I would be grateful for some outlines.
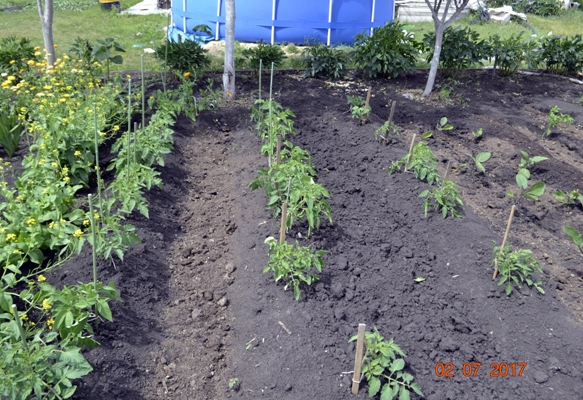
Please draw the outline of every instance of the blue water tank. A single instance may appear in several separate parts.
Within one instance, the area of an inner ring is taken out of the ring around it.
[[[236,12],[235,37],[242,42],[258,42],[261,38],[265,42],[291,42],[297,44],[311,43],[342,44],[351,44],[356,34],[364,32],[370,33],[374,28],[382,26],[394,18],[395,5],[394,0],[235,0]],[[187,34],[192,34],[192,28],[200,24],[209,25],[217,41],[225,37],[225,0],[172,0],[172,22],[176,29]]]

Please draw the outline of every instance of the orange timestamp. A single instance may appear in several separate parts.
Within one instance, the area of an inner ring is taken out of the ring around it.
[[[482,362],[466,362],[462,364],[461,371],[456,371],[455,365],[451,362],[442,363],[441,361],[435,364],[435,374],[439,377],[453,377],[461,375],[465,377],[474,377],[479,375]],[[487,376],[494,377],[505,377],[509,376],[516,377],[516,376],[521,377],[524,371],[527,366],[527,362],[516,362],[512,363],[500,362],[492,362],[490,365],[490,371],[484,371],[480,374]]]

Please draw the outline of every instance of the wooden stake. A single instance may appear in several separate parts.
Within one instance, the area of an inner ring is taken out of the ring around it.
[[[281,135],[278,135],[277,138],[276,157],[276,164],[279,165],[281,160],[281,155],[282,139]]]
[[[406,164],[404,169],[405,173],[407,171],[407,167],[410,160],[412,150],[415,142],[416,136],[416,134],[414,134],[411,142],[407,159]]]
[[[368,89],[365,105],[365,108],[370,108],[370,101],[372,88],[370,86]],[[364,124],[366,121],[366,116],[364,116],[361,122],[361,124]]]
[[[443,187],[444,184],[446,179],[447,179],[448,174],[450,169],[450,165],[451,161],[448,161],[444,175],[441,187]]]
[[[356,351],[353,379],[352,380],[352,394],[357,395],[359,390],[362,361],[363,354],[364,340],[366,325],[364,324],[359,324],[358,329]]]
[[[513,217],[515,210],[515,205],[513,205],[511,209],[510,215],[507,223],[507,227],[504,235],[503,240],[501,247],[501,251],[503,252],[507,240]],[[496,255],[495,262],[495,269],[492,278],[495,279],[497,275],[498,271],[497,259],[498,257]]]
[[[393,101],[392,103],[389,117],[388,122],[389,130],[390,128],[394,114],[395,109],[396,105],[396,101]],[[385,139],[385,145],[388,145],[389,140],[388,139],[388,134],[387,137]]]
[[[283,203],[282,205],[282,209],[281,213],[282,213],[281,219],[280,230],[280,238],[279,242],[280,244],[284,242],[285,242],[286,234],[286,229],[287,209],[287,203]]]

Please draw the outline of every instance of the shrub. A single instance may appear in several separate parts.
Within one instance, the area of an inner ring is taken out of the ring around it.
[[[39,61],[38,56],[34,54],[36,50],[31,44],[30,39],[26,38],[17,39],[15,36],[11,36],[0,39],[0,72],[16,75],[20,74],[20,70],[27,70],[30,66],[27,64],[30,60],[35,61]]]
[[[536,62],[540,65],[544,65],[546,69],[559,74],[569,74],[573,75],[579,72],[583,71],[583,36],[579,34],[569,37],[557,35],[549,35],[542,38],[539,45],[537,58]]]
[[[449,27],[444,31],[440,62],[441,68],[445,69],[447,72],[452,73],[457,70],[464,69],[477,64],[482,65],[482,60],[488,57],[490,52],[488,44],[483,39],[479,41],[479,34],[469,28]],[[435,32],[425,34],[423,41],[429,50],[426,61],[430,63],[433,56],[435,44]]]
[[[283,50],[278,45],[266,44],[261,41],[256,47],[249,48],[242,50],[242,56],[246,58],[248,61],[250,68],[255,70],[259,70],[260,60],[262,60],[263,69],[271,68],[271,64],[274,63],[274,68],[279,68],[282,64],[283,60],[287,58]]]
[[[368,37],[366,33],[357,34],[355,38],[355,45],[354,60],[357,69],[367,72],[370,77],[375,77],[379,76],[388,77],[396,77],[400,75],[405,74],[415,69],[419,47],[412,34],[404,32],[401,24],[397,22],[389,22],[383,27],[375,29],[372,35]]]
[[[514,11],[521,12],[545,17],[550,16],[558,15],[562,8],[563,2],[558,0],[518,0],[512,4]]]
[[[179,43],[169,39],[168,43],[167,64],[170,69],[175,72],[181,74],[189,72],[195,73],[210,65],[210,61],[206,54],[207,50],[203,49],[198,43],[189,40],[185,40]],[[163,45],[156,49],[156,57],[161,60],[165,60],[165,45]]]
[[[490,56],[494,58],[494,68],[498,70],[501,75],[513,75],[516,71],[524,62],[528,64],[533,56],[533,50],[536,45],[534,41],[522,41],[522,32],[516,36],[513,33],[509,38],[503,39],[496,34],[490,37],[488,42],[490,49]]]
[[[318,77],[323,77],[335,79],[338,79],[344,76],[347,70],[347,65],[349,61],[349,56],[343,51],[337,48],[333,48],[329,46],[321,44],[314,45],[316,46],[308,48],[303,51],[302,55],[306,69],[305,72],[305,76]]]

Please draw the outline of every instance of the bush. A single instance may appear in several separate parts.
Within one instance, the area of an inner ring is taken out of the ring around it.
[[[349,56],[343,51],[337,48],[333,48],[329,46],[321,44],[314,45],[316,46],[308,48],[303,51],[302,55],[306,69],[305,72],[305,76],[318,77],[323,77],[335,79],[339,79],[345,75],[347,70],[347,65],[349,61]]]
[[[558,74],[563,74],[574,75],[583,70],[583,36],[578,34],[573,36],[568,36],[552,35],[543,37],[540,42],[538,50],[537,61],[538,65],[544,65],[546,69]]]
[[[521,12],[545,17],[550,16],[558,15],[562,8],[564,2],[557,0],[519,0],[512,4],[514,11]]]
[[[168,42],[168,54],[167,63],[169,68],[173,71],[180,74],[188,72],[195,73],[210,65],[210,61],[206,54],[207,50],[203,49],[198,43],[189,40],[185,40],[180,43],[170,40]],[[156,57],[163,61],[165,58],[166,47],[163,45],[156,49]]]
[[[534,41],[522,41],[522,32],[518,36],[513,35],[506,39],[501,39],[497,34],[490,37],[488,43],[490,50],[490,56],[494,58],[494,68],[498,70],[501,75],[513,75],[520,66],[524,63],[530,64],[533,56],[533,51],[536,44]]]
[[[262,60],[262,65],[264,69],[270,69],[273,62],[274,68],[279,68],[282,64],[283,60],[287,58],[284,52],[278,45],[266,44],[261,41],[256,47],[249,48],[242,50],[242,56],[245,57],[248,61],[250,68],[255,70],[259,70],[260,60]]]
[[[444,31],[442,48],[440,56],[440,64],[441,68],[451,73],[457,70],[468,68],[471,66],[482,65],[482,60],[488,57],[490,50],[488,45],[483,39],[479,41],[479,34],[469,28],[449,27]],[[435,32],[425,34],[423,41],[429,50],[426,61],[430,63],[433,56],[435,44]]]
[[[22,70],[27,70],[30,66],[27,64],[30,60],[35,61],[39,61],[38,56],[34,53],[41,54],[35,51],[39,48],[35,49],[28,38],[17,39],[15,36],[11,36],[0,39],[0,72],[4,72],[13,75],[19,75]]]
[[[412,34],[404,32],[401,24],[397,22],[389,22],[383,27],[375,29],[371,37],[364,33],[356,35],[355,40],[355,44],[354,61],[357,69],[365,71],[372,77],[382,76],[387,77],[391,76],[396,77],[414,70],[416,65],[417,57],[419,46],[414,39]]]

